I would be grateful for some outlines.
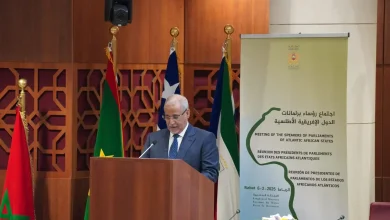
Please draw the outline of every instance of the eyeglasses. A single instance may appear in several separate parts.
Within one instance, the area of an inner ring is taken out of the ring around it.
[[[173,120],[171,119],[175,120],[178,120],[180,116],[181,116],[188,110],[186,109],[179,115],[171,115],[173,116],[164,115],[161,117],[165,120]]]

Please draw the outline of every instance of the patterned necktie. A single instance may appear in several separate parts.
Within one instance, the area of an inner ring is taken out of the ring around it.
[[[176,159],[178,152],[178,143],[177,139],[179,136],[180,135],[177,134],[173,135],[174,139],[171,145],[169,152],[169,159]]]

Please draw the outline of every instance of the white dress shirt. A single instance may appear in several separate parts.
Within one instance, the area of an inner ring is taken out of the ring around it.
[[[177,138],[178,144],[178,152],[183,138],[188,127],[188,121],[186,126],[181,133],[177,134],[180,136]],[[168,146],[168,158],[169,156],[169,152],[174,139],[173,134],[174,136],[174,134],[170,132],[170,136]]]

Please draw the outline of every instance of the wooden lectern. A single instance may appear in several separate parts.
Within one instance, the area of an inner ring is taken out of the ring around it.
[[[214,183],[182,160],[156,159],[114,158],[97,158],[91,158],[90,167],[90,220],[213,220],[214,216]]]

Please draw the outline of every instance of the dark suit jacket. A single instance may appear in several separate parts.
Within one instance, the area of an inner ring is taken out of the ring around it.
[[[219,154],[214,134],[205,130],[194,127],[189,124],[179,148],[177,159],[180,159],[184,161],[214,182],[217,181],[219,173]],[[150,148],[141,158],[168,158],[168,146],[170,133],[168,129],[163,129],[158,131],[150,133],[148,136],[142,152],[144,152],[150,145],[153,141],[157,141],[156,145]]]

